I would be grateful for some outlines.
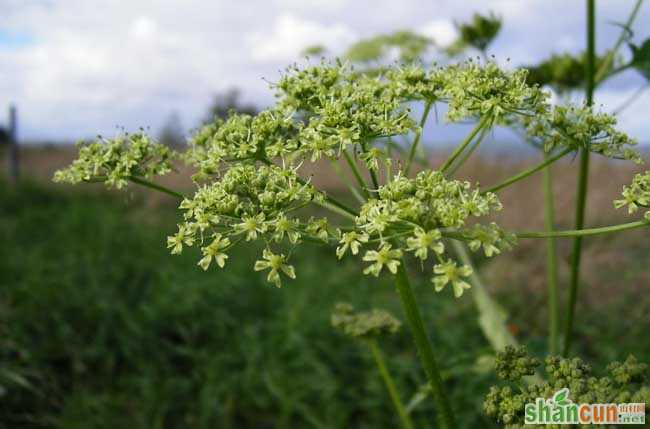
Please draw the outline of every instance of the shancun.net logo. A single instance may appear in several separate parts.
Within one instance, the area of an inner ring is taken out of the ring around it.
[[[535,403],[525,404],[525,424],[535,424],[539,425],[550,424],[592,424],[596,425],[611,424],[645,424],[645,403],[595,404],[575,404],[569,398],[569,389],[564,388],[556,392],[550,399],[536,398]]]

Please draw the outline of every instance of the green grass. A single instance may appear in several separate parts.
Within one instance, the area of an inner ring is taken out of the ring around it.
[[[232,252],[225,270],[213,269],[205,273],[196,266],[198,255],[192,251],[172,257],[165,248],[165,236],[175,230],[177,211],[173,206],[158,205],[154,208],[138,198],[87,192],[72,193],[26,184],[15,191],[0,185],[0,372],[0,427],[104,428],[109,427],[152,428],[304,428],[362,428],[397,427],[394,412],[367,349],[332,330],[329,323],[330,310],[337,301],[350,301],[359,309],[382,306],[404,320],[390,278],[362,276],[360,266],[352,259],[338,263],[330,249],[310,247],[294,257],[298,279],[277,290],[251,268],[258,254],[251,249]],[[455,300],[448,294],[435,294],[424,278],[414,282],[426,322],[441,357],[441,367],[462,427],[492,427],[481,412],[482,397],[494,379],[479,362],[491,352],[478,327],[470,299]],[[405,402],[424,381],[409,333],[404,331],[381,344]],[[429,427],[435,416],[430,399],[414,412],[416,427]],[[599,340],[595,359],[618,357],[616,343],[606,336]],[[620,330],[639,324],[618,316],[606,320]],[[509,293],[508,308],[519,308],[528,298]],[[542,344],[533,328],[524,341]],[[632,348],[640,337],[621,340]],[[522,313],[514,313],[518,324],[527,323]]]

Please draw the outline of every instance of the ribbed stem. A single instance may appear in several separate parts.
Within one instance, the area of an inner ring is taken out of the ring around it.
[[[435,402],[441,426],[448,429],[455,428],[456,424],[449,400],[444,389],[438,366],[433,349],[426,332],[424,326],[404,265],[404,260],[402,260],[395,277],[395,282],[406,317],[407,321],[412,332],[420,360],[432,389],[433,398]]]
[[[557,354],[559,328],[558,301],[558,281],[557,258],[556,241],[555,237],[550,237],[546,239],[546,269],[547,279],[549,338],[548,342],[549,354],[553,355]],[[554,231],[555,220],[551,166],[544,167],[543,178],[544,200],[544,215],[545,229],[548,233]],[[545,154],[546,159],[549,155]]]
[[[411,146],[409,154],[405,168],[405,177],[408,177],[416,153],[423,134],[423,129],[425,125],[431,108],[433,103],[429,101],[427,101],[424,106],[423,113],[419,123],[419,127],[416,133],[413,144]]]
[[[580,271],[582,247],[582,237],[578,236],[574,239],[571,263],[571,271],[568,306],[564,338],[563,356],[567,356],[571,347],[574,319],[578,288],[580,279]],[[586,104],[591,107],[593,103],[595,64],[595,0],[587,0],[587,31],[586,74]],[[588,148],[582,148],[580,154],[580,163],[578,175],[578,185],[576,206],[575,229],[580,231],[584,225],[590,155]]]
[[[465,151],[462,156],[448,171],[447,175],[451,177],[455,175],[455,174],[464,164],[471,156],[474,152],[479,147],[485,136],[488,132],[488,128],[484,128],[481,132],[479,136],[473,143],[468,150]]]
[[[387,389],[392,402],[396,410],[401,423],[404,429],[413,429],[414,427],[410,417],[405,408],[400,398],[394,382],[387,368],[382,354],[375,340],[369,340],[368,343],[371,353],[375,361],[381,376]]]
[[[538,238],[560,237],[564,238],[581,237],[611,233],[620,232],[637,228],[650,226],[650,221],[646,220],[641,220],[627,223],[603,227],[592,228],[577,230],[547,231],[522,231],[513,233],[519,238]]]
[[[570,148],[567,148],[552,157],[547,157],[544,161],[521,172],[513,176],[498,184],[484,190],[483,193],[492,192],[496,192],[518,181],[522,180],[531,175],[543,169],[547,166],[555,162],[574,150]]]
[[[478,122],[466,137],[455,149],[449,157],[443,164],[440,169],[443,173],[447,171],[454,161],[461,155],[464,150],[472,141],[481,130],[485,127],[487,123],[490,119],[490,115],[486,115]]]

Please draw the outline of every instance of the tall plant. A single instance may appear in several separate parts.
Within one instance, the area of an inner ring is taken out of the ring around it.
[[[392,68],[378,77],[356,73],[343,63],[333,63],[304,68],[291,67],[274,87],[279,97],[277,105],[254,116],[239,113],[199,129],[185,155],[176,154],[140,133],[81,145],[79,156],[70,167],[55,174],[56,182],[104,182],[110,187],[122,188],[134,182],[179,198],[182,217],[177,232],[167,239],[172,253],[179,253],[187,246],[199,246],[203,254],[197,265],[204,269],[226,266],[229,249],[255,241],[264,243],[264,250],[252,269],[265,272],[269,282],[280,288],[285,279],[298,276],[290,262],[300,245],[314,243],[335,247],[337,257],[358,256],[366,263],[363,273],[374,276],[392,274],[425,373],[430,384],[442,427],[455,427],[455,420],[440,371],[442,351],[435,349],[423,322],[408,274],[410,264],[429,272],[433,291],[451,290],[458,299],[470,286],[466,279],[472,274],[471,268],[449,251],[453,241],[463,243],[491,258],[514,245],[517,238],[576,237],[620,231],[650,225],[647,219],[614,226],[570,231],[509,232],[494,223],[476,223],[481,217],[502,209],[497,192],[577,150],[641,162],[633,147],[634,141],[615,128],[616,118],[585,107],[548,105],[548,93],[526,83],[526,71],[505,71],[494,63],[467,62],[426,70],[417,65]],[[558,150],[558,154],[502,183],[483,189],[452,178],[450,172],[467,158],[462,156],[473,143],[496,125],[509,125],[517,122],[531,136],[545,140],[545,151]],[[407,177],[400,161],[389,155],[385,144],[387,137],[422,134],[405,103],[446,103],[448,122],[474,120],[475,127],[442,165]],[[309,178],[301,175],[303,165],[324,159],[337,160],[348,157],[359,195],[366,195],[358,206],[350,206],[316,187]],[[179,157],[197,169],[193,178],[198,186],[193,195],[185,195],[150,181],[155,176],[169,173],[173,168],[171,157]],[[632,204],[644,205],[649,191],[638,183],[625,199]],[[312,204],[326,209],[332,214],[321,218],[305,217],[302,209]]]

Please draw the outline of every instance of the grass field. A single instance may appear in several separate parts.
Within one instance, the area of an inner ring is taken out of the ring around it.
[[[109,194],[96,187],[78,191],[45,184],[52,170],[65,163],[65,154],[42,158],[28,153],[26,169],[35,178],[15,187],[0,183],[0,387],[0,427],[104,428],[109,427],[156,428],[303,428],[394,427],[398,423],[366,348],[338,334],[329,325],[330,310],[337,301],[350,301],[358,308],[383,307],[403,319],[390,279],[362,276],[360,266],[352,260],[337,262],[332,250],[313,246],[293,259],[300,277],[277,290],[250,269],[257,255],[242,250],[232,254],[226,269],[204,272],[196,267],[197,253],[171,256],[164,247],[166,235],[173,231],[179,214],[170,201],[136,192]],[[601,370],[606,362],[634,353],[640,360],[650,361],[650,343],[646,339],[650,324],[647,260],[650,232],[586,239],[584,284],[579,300],[576,353]],[[423,276],[414,283],[426,321],[442,361],[443,373],[463,427],[492,427],[481,411],[481,394],[495,381],[485,360],[492,351],[480,332],[471,299],[454,300],[450,294],[436,294]],[[515,251],[489,261],[478,260],[489,287],[510,314],[509,325],[519,340],[537,354],[544,352],[546,334],[544,256],[542,243],[522,241]],[[620,221],[610,204],[632,173],[628,167],[597,162],[593,169],[590,225]],[[540,228],[542,219],[536,176],[503,194],[505,210],[499,222],[513,229]],[[403,331],[381,345],[401,391],[413,393],[424,382],[408,332]],[[493,158],[469,164],[461,174],[488,184],[508,176],[518,162]],[[570,227],[574,167],[567,162],[558,166],[556,187],[559,224]],[[426,427],[433,417],[433,405],[427,400],[413,414],[418,426]],[[569,242],[560,241],[561,285],[565,285]]]

